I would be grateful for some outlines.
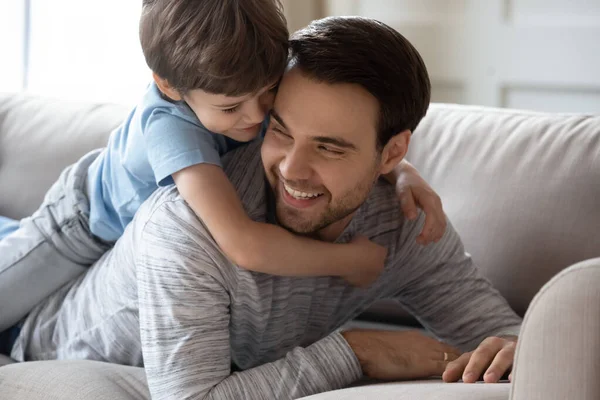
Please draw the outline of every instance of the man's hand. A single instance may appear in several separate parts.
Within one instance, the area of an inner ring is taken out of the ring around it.
[[[459,350],[416,331],[351,330],[342,333],[348,343],[356,355],[361,365],[364,375],[374,379],[387,380],[408,380],[439,376],[443,373],[449,362],[458,358],[460,354]]]
[[[483,378],[486,383],[496,383],[512,367],[516,348],[517,338],[512,336],[507,338],[494,337],[490,337],[484,340],[474,351],[464,354],[449,364],[443,374],[443,380],[446,382],[457,382],[461,377],[465,383],[475,383],[483,374]],[[512,380],[512,373],[508,378]]]
[[[441,200],[439,196],[421,176],[418,172],[408,161],[404,160],[397,165],[393,172],[387,175],[386,179],[395,185],[396,190],[404,215],[411,220],[416,219],[418,214],[417,207],[421,208],[426,214],[425,224],[421,233],[417,238],[417,242],[422,245],[426,245],[432,242],[438,242],[442,237],[446,229],[447,224]]]

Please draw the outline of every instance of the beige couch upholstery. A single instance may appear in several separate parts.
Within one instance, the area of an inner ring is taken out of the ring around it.
[[[409,158],[443,198],[446,211],[478,265],[507,298],[515,310],[523,314],[539,289],[558,272],[578,262],[600,256],[600,202],[600,117],[535,113],[519,111],[437,104],[431,107],[427,116],[413,136]],[[0,215],[20,218],[32,212],[62,168],[87,151],[102,146],[111,131],[129,111],[120,106],[77,104],[25,96],[0,95]],[[146,398],[143,370],[93,362],[65,361],[13,365],[0,368],[0,398],[24,399],[93,398],[101,392],[113,399]],[[562,376],[543,375],[544,357],[552,356],[539,343],[570,349],[573,323],[581,324],[581,304],[587,304],[586,312],[600,314],[598,298],[593,305],[580,296],[574,301],[579,285],[587,284],[587,291],[600,287],[598,274],[589,273],[583,279],[567,279],[566,289],[546,291],[537,315],[524,328],[525,335],[516,372],[515,399],[533,398],[520,396],[541,392],[549,400],[562,398],[544,390],[547,376],[556,381],[569,379],[588,389],[595,398],[600,398],[597,383],[569,375],[570,367],[565,365]],[[342,398],[360,399],[376,396],[381,399],[508,399],[510,384],[488,385],[446,385],[433,381],[364,386],[312,397],[316,399]],[[373,308],[371,315],[380,320],[408,322],[410,317],[395,304],[383,303]],[[577,335],[578,340],[600,341],[600,328],[592,323],[587,325],[594,332]],[[587,268],[598,271],[600,260],[591,260]],[[587,363],[598,367],[598,350]],[[547,329],[556,335],[546,342]],[[551,324],[560,324],[562,331]]]
[[[600,296],[600,257],[579,263],[563,271],[545,285],[532,302],[524,322],[517,351],[514,383],[512,389],[512,400],[537,400],[570,399],[587,400],[600,399]]]

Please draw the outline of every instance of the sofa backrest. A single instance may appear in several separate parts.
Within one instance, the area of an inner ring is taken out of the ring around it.
[[[481,270],[507,298],[516,311],[523,314],[532,297],[546,281],[559,271],[578,261],[600,256],[600,116],[564,115],[441,104],[434,104],[412,137],[408,158],[442,197],[446,212]],[[22,95],[0,94],[0,214],[16,218],[28,215],[38,207],[45,192],[56,179],[62,169],[90,150],[104,146],[109,134],[125,117],[129,110],[121,106],[102,104],[82,104]],[[383,303],[371,309],[382,319],[405,319],[407,314],[395,304]]]
[[[74,162],[88,151],[105,146],[110,132],[123,121],[128,110],[121,106],[105,104],[95,104],[70,102],[21,94],[0,93],[0,215],[19,218],[29,215],[40,205],[46,191],[57,178],[64,167]]]
[[[408,158],[440,194],[447,214],[464,241],[467,250],[484,273],[507,298],[515,310],[522,314],[535,294],[554,274],[578,261],[600,256],[600,116],[553,114],[468,106],[434,104],[413,135]]]

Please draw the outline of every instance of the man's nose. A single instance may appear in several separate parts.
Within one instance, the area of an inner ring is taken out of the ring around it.
[[[279,168],[283,178],[289,181],[307,180],[311,178],[312,170],[310,156],[306,150],[301,148],[291,148],[285,155],[281,163]]]

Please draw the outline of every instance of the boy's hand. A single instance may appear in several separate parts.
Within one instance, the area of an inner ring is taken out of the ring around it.
[[[355,236],[350,243],[353,248],[355,253],[358,258],[365,261],[358,263],[361,267],[343,276],[344,279],[353,286],[362,287],[367,287],[373,283],[379,276],[384,269],[385,261],[387,254],[387,249],[371,241],[367,238],[363,236]]]
[[[446,229],[446,217],[443,210],[443,206],[440,198],[427,182],[423,179],[419,173],[411,164],[404,160],[395,169],[387,178],[395,184],[396,192],[399,198],[403,212],[409,220],[413,220],[417,218],[418,212],[417,207],[421,208],[426,214],[425,224],[421,233],[417,238],[417,243],[424,245],[434,242],[438,242],[442,237]]]

